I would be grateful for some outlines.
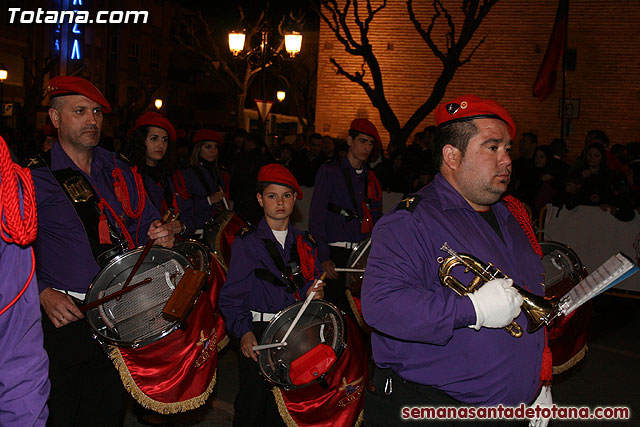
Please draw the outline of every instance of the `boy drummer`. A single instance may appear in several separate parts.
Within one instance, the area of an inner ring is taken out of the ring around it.
[[[324,294],[322,281],[311,287],[319,277],[321,268],[317,256],[316,243],[312,236],[293,227],[289,223],[296,199],[302,199],[303,194],[294,176],[282,165],[270,164],[261,168],[258,175],[257,199],[265,214],[256,227],[244,229],[233,243],[229,273],[220,294],[219,305],[229,331],[240,340],[241,355],[239,361],[240,389],[235,401],[234,426],[261,426],[284,425],[271,391],[272,386],[260,376],[257,361],[257,353],[252,347],[257,345],[270,320],[281,310],[306,297],[312,290],[316,291],[314,299],[322,298]]]

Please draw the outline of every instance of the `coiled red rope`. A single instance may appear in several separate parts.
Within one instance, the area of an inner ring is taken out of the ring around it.
[[[4,138],[0,137],[0,234],[7,243],[14,243],[25,246],[34,241],[37,233],[37,215],[35,193],[31,171],[16,164],[12,160]],[[23,207],[23,214],[21,214],[19,191],[22,191]],[[22,186],[19,190],[18,181]]]
[[[0,234],[7,243],[15,243],[24,247],[34,241],[37,233],[37,213],[34,186],[30,170],[19,166],[12,161],[8,148],[4,139],[0,136]],[[0,316],[4,313],[20,299],[30,284],[35,272],[35,259],[32,247],[31,250],[31,268],[29,277],[19,293],[4,308],[0,309]],[[23,209],[23,215],[21,215],[19,191],[22,191]],[[18,182],[22,183],[19,189]]]

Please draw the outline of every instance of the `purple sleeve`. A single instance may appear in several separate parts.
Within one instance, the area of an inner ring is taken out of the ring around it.
[[[418,235],[415,231],[425,226],[412,223],[413,217],[405,211],[383,218],[374,230],[371,249],[362,288],[362,308],[365,321],[380,332],[402,340],[444,345],[452,338],[454,329],[464,327],[475,323],[475,311],[469,298],[465,296],[461,297],[439,283],[437,272],[432,263],[424,260],[436,260],[438,255],[429,250],[428,237]]]
[[[229,271],[225,282],[220,293],[219,302],[219,306],[224,317],[227,328],[232,334],[238,338],[242,338],[244,334],[252,330],[252,318],[250,313],[250,309],[246,307],[245,303],[248,299],[252,288],[254,269],[250,264],[250,255],[245,241],[241,238],[237,237],[232,246],[232,251]]]
[[[25,426],[44,426],[48,416],[47,400],[49,396],[50,386],[48,376],[48,358],[43,346],[43,337],[38,287],[34,276],[25,293],[5,312],[0,317],[0,385],[0,425],[20,427]],[[0,240],[0,266],[3,273],[0,282],[0,309],[6,307],[23,288],[30,274],[32,261],[31,248],[23,248]]]
[[[330,191],[330,170],[328,165],[323,165],[319,169],[315,179],[313,195],[310,207],[309,220],[309,230],[316,239],[318,244],[318,256],[321,263],[330,259],[329,248],[325,228],[325,224],[328,211],[328,207]]]

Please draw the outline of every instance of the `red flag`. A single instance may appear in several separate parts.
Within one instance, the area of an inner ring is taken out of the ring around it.
[[[554,25],[548,45],[533,88],[533,94],[538,97],[541,101],[545,100],[555,87],[557,76],[558,65],[564,54],[567,23],[568,19],[568,8],[569,0],[560,0],[557,11]]]

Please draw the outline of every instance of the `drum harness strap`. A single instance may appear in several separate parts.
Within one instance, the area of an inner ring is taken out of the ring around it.
[[[268,282],[276,286],[281,286],[286,288],[286,292],[293,294],[296,301],[301,300],[298,290],[305,286],[305,279],[300,268],[300,256],[298,252],[297,245],[291,245],[290,260],[286,265],[284,262],[277,246],[277,243],[270,239],[263,239],[266,248],[276,267],[282,273],[280,278],[267,269],[259,268],[254,271],[255,276],[260,279]]]
[[[349,221],[356,219],[362,221],[361,232],[365,234],[369,234],[373,228],[373,224],[370,209],[372,199],[378,201],[381,197],[381,187],[372,171],[366,170],[362,173],[366,173],[364,177],[364,194],[367,196],[361,204],[363,215],[358,214],[358,205],[352,180],[349,168],[341,168],[352,204],[353,210],[350,210],[332,203],[328,204],[328,210],[344,217]]]
[[[35,168],[44,166],[48,169],[71,204],[83,225],[95,258],[107,248],[111,248],[124,242],[119,234],[109,221],[104,213],[105,206],[109,209],[118,226],[125,236],[129,249],[135,247],[126,227],[122,221],[111,207],[91,185],[81,172],[68,168],[52,171],[51,166],[51,151],[36,156],[31,161],[28,167]]]

